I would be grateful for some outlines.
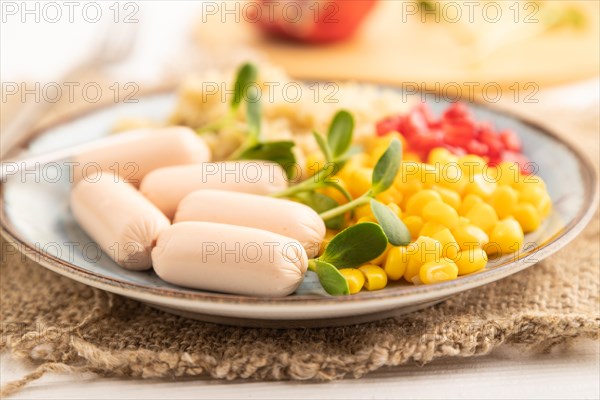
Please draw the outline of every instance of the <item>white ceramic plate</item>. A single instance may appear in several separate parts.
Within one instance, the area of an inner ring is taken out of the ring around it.
[[[536,263],[564,246],[577,235],[590,220],[597,204],[597,180],[594,168],[579,152],[550,132],[512,117],[473,104],[477,118],[491,121],[497,128],[513,128],[524,141],[524,151],[539,168],[539,174],[546,182],[555,207],[552,214],[539,230],[526,236],[526,246],[517,259],[511,255],[493,261],[481,272],[440,284],[415,286],[395,283],[380,291],[360,293],[352,296],[332,297],[324,295],[313,274],[309,273],[297,293],[285,298],[258,298],[231,295],[181,288],[162,281],[152,272],[135,272],[122,269],[108,257],[98,252],[98,247],[75,222],[68,206],[69,185],[66,160],[60,160],[54,165],[41,166],[37,173],[12,175],[2,186],[0,202],[3,235],[27,255],[51,270],[85,284],[144,302],[167,311],[203,320],[232,324],[279,327],[312,326],[328,326],[358,323],[413,311],[441,301],[450,296],[506,277]],[[41,153],[69,145],[87,142],[107,135],[115,122],[123,116],[146,117],[161,120],[167,117],[175,101],[174,93],[147,96],[138,103],[114,105],[62,123],[35,135],[29,143],[29,154]],[[446,103],[431,103],[436,112],[446,107]]]

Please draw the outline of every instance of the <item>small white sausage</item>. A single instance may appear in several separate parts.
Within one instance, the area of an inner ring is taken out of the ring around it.
[[[250,227],[269,231],[298,240],[306,251],[309,258],[318,256],[320,245],[325,237],[326,229],[324,222],[314,210],[307,206],[293,201],[252,194],[213,190],[201,190],[189,194],[180,202],[174,219],[174,223],[186,221],[198,221],[213,222]]]
[[[183,164],[196,164],[211,161],[211,151],[203,140],[190,129],[185,127],[169,127],[165,128],[134,131],[120,134],[123,139],[102,147],[84,152],[74,158],[73,177],[75,183],[79,182],[84,176],[88,180],[94,181],[99,174],[107,174],[113,177],[118,176],[137,187],[145,175],[157,168]]]
[[[181,200],[190,193],[202,189],[211,189],[258,194],[268,194],[280,191],[287,187],[287,181],[283,169],[277,164],[265,161],[234,161],[170,167],[158,169],[147,175],[140,186],[140,191],[162,211],[168,218],[172,219]]]
[[[103,175],[97,182],[81,181],[72,189],[70,199],[71,209],[78,223],[101,248],[107,254],[118,264],[127,269],[134,270],[145,270],[151,267],[151,250],[160,232],[170,226],[169,220],[150,202],[145,198],[130,184],[120,181],[116,181],[110,175]]]
[[[172,226],[160,233],[156,246],[152,251],[153,268],[160,278],[173,284],[192,288],[236,294],[263,297],[279,297],[288,295],[295,291],[302,281],[308,266],[307,255],[298,241],[267,231],[245,227],[205,222],[183,222]]]

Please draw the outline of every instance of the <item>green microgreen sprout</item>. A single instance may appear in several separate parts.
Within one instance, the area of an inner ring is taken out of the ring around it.
[[[336,113],[329,126],[327,137],[324,137],[317,132],[313,131],[313,135],[325,159],[325,164],[317,170],[313,176],[282,191],[272,194],[273,197],[289,197],[296,198],[298,193],[305,192],[311,192],[317,189],[329,186],[334,188],[339,191],[350,201],[352,197],[333,177],[350,157],[354,154],[356,149],[351,147],[354,124],[353,116],[347,111],[341,110]]]
[[[364,204],[370,203],[374,215],[388,238],[389,242],[394,246],[407,245],[410,243],[410,234],[407,228],[404,224],[392,210],[375,199],[377,195],[389,189],[393,183],[400,169],[402,153],[401,144],[397,139],[394,139],[375,165],[372,176],[372,181],[371,188],[364,194],[343,205],[328,210],[320,213],[321,218],[326,222],[330,220],[338,217]]]
[[[264,141],[261,130],[261,116],[260,93],[257,82],[258,70],[253,64],[247,63],[241,66],[237,73],[234,88],[234,95],[231,101],[228,112],[220,119],[197,130],[198,134],[219,129],[234,122],[236,113],[244,101],[246,105],[247,134],[238,149],[227,158],[233,160],[264,160],[278,163],[286,172],[289,179],[294,172],[295,157],[292,151],[294,141]]]
[[[333,295],[346,295],[350,293],[347,281],[338,270],[342,268],[354,268],[374,259],[383,253],[387,247],[388,240],[381,226],[371,222],[364,222],[352,226],[342,231],[332,238],[320,257],[309,260],[308,269],[316,273],[322,286],[327,293]]]

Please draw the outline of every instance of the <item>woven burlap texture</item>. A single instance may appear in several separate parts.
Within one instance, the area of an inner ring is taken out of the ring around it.
[[[503,344],[520,345],[539,350],[577,338],[599,339],[600,333],[600,280],[599,221],[597,213],[582,235],[558,253],[528,269],[503,280],[453,297],[441,304],[409,315],[362,325],[334,328],[278,330],[231,327],[195,321],[168,314],[131,300],[82,285],[45,269],[22,255],[9,250],[3,240],[0,267],[0,291],[2,350],[39,365],[35,372],[4,387],[2,395],[8,395],[48,371],[93,372],[105,376],[148,378],[207,376],[219,379],[247,378],[269,380],[329,380],[347,377],[360,377],[371,371],[408,362],[423,364],[443,356],[469,357],[486,354]],[[589,142],[592,156],[597,162],[598,131],[594,130],[580,139]]]

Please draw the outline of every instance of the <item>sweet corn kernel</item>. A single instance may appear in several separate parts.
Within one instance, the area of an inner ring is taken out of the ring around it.
[[[432,238],[424,236],[420,236],[416,241],[408,245],[406,251],[408,258],[408,262],[404,277],[408,282],[412,282],[412,278],[418,275],[420,267],[425,263],[431,261],[439,261],[441,257],[442,247],[440,242]]]
[[[442,169],[441,173],[442,179],[439,180],[438,184],[446,188],[454,191],[461,195],[463,195],[468,184],[469,184],[470,178],[465,174],[462,171],[457,164],[446,164]]]
[[[523,178],[523,183],[527,184],[528,185],[535,185],[540,187],[546,191],[547,189],[546,185],[544,181],[541,177],[534,175],[529,175]]]
[[[405,210],[411,197],[418,193],[422,191],[424,187],[422,183],[418,181],[411,181],[400,186],[396,185],[394,187],[398,189],[403,195],[402,202],[400,203],[402,208]]]
[[[475,194],[479,196],[484,199],[487,198],[493,194],[497,187],[497,184],[484,174],[479,173],[474,175],[470,178],[470,182],[466,186],[464,194]]]
[[[360,292],[363,287],[365,282],[365,278],[364,274],[360,271],[356,269],[352,268],[344,268],[339,270],[339,271],[344,277],[348,283],[349,289],[350,294],[354,294]]]
[[[504,254],[516,252],[522,247],[524,240],[524,234],[522,228],[516,220],[512,218],[507,218],[497,223],[490,233],[489,242],[485,248],[488,254]]]
[[[458,163],[458,157],[450,152],[450,151],[442,147],[438,147],[430,151],[427,162],[428,164],[436,166],[438,165],[442,166],[451,163]]]
[[[425,220],[431,222],[436,222],[443,225],[448,228],[452,228],[458,225],[458,214],[456,210],[449,205],[442,202],[437,202],[433,201],[435,202],[430,202],[423,207],[422,211],[422,215]]]
[[[524,185],[519,194],[519,202],[532,204],[537,210],[541,210],[541,204],[543,200],[547,193],[541,186],[533,185]]]
[[[489,202],[494,208],[498,217],[500,218],[504,218],[508,216],[512,213],[516,206],[519,198],[519,194],[516,190],[509,186],[499,186],[495,191],[490,198]]]
[[[325,161],[322,152],[315,152],[307,155],[306,158],[306,171],[304,171],[308,176],[312,176],[318,171],[325,165]]]
[[[449,205],[458,211],[461,205],[461,199],[460,195],[456,192],[447,188],[438,185],[434,185],[431,189],[439,193],[442,198],[443,202]]]
[[[407,267],[409,259],[407,253],[407,248],[403,246],[399,247],[392,247],[388,252],[387,257],[385,261],[384,267],[384,271],[386,272],[388,279],[393,281],[398,280],[403,277]]]
[[[396,132],[391,132],[384,136],[374,137],[367,146],[367,150],[371,157],[370,156],[373,166],[377,161],[383,154],[386,151],[393,139],[399,140],[404,150],[406,147],[406,140],[400,133]]]
[[[369,217],[374,218],[374,215],[371,208],[369,204],[368,204],[357,207],[354,211],[354,215],[355,219],[361,219],[359,218]]]
[[[455,260],[460,250],[460,246],[451,232],[447,227],[431,236],[433,239],[437,240],[441,243],[442,247],[442,256],[450,259]]]
[[[397,189],[394,187],[390,187],[389,189],[384,192],[377,195],[376,199],[385,204],[388,203],[394,203],[399,204],[401,203],[403,198],[403,194]]]
[[[407,183],[411,181],[419,181],[427,188],[437,183],[440,179],[440,171],[434,166],[422,163],[405,161],[401,163],[400,170],[395,180],[400,184]]]
[[[392,247],[389,243],[384,251],[384,252],[374,259],[368,262],[371,264],[378,265],[383,265],[386,260],[388,252]]]
[[[354,171],[363,166],[358,162],[360,161],[352,161],[352,160],[359,155],[355,155],[346,163],[344,165],[341,169],[335,176],[335,177],[343,180],[347,182],[349,182],[354,172]]]
[[[406,139],[398,131],[392,131],[387,134],[383,136],[369,136],[367,141],[365,143],[365,147],[368,152],[372,153],[373,150],[379,146],[384,146],[386,149],[394,139],[399,140],[401,143],[403,149],[407,148],[406,147]]]
[[[369,222],[377,223],[377,219],[373,216],[374,217],[366,216],[364,217],[359,218],[356,220],[356,224],[362,223]]]
[[[412,238],[417,238],[424,224],[424,223],[423,219],[419,216],[408,216],[403,219],[404,224],[407,226]]]
[[[458,275],[464,275],[472,273],[478,271],[486,267],[488,261],[488,257],[486,253],[483,249],[477,248],[466,250],[459,253],[455,260],[455,262],[458,268]]]
[[[458,165],[463,173],[464,174],[470,177],[474,176],[477,174],[481,174],[487,166],[487,162],[482,158],[476,155],[466,155],[458,158]]]
[[[493,207],[486,203],[480,203],[474,205],[468,212],[466,216],[471,222],[474,225],[480,227],[483,231],[488,232],[495,226],[498,221],[498,217]]]
[[[420,231],[418,236],[424,236],[431,237],[436,233],[446,228],[445,226],[437,222],[433,221],[429,221],[424,223]]]
[[[478,247],[481,248],[489,242],[489,238],[487,234],[480,228],[476,226],[471,224],[463,225],[459,224],[456,228],[452,229],[451,232],[460,246],[461,250],[465,250],[470,248],[474,248]]]
[[[438,261],[431,261],[424,264],[420,267],[419,273],[420,281],[425,284],[433,284],[455,279],[458,277],[458,266],[451,260],[443,258]]]
[[[364,274],[365,280],[364,286],[367,290],[371,291],[383,289],[387,284],[387,275],[385,271],[379,266],[370,264],[367,264],[360,267],[359,270]]]
[[[463,226],[470,225],[470,220],[467,218],[463,216],[459,216],[459,226]]]
[[[521,176],[520,169],[519,165],[517,163],[505,162],[501,162],[496,168],[495,179],[498,185],[504,185],[511,186],[519,182]]]
[[[541,216],[534,206],[528,203],[519,203],[515,208],[512,215],[515,219],[521,226],[525,234],[533,231],[537,229],[541,224]]]
[[[362,195],[368,191],[371,187],[372,169],[363,167],[359,167],[353,171],[349,180],[347,180],[348,184],[348,190],[353,197],[354,198],[358,197]]]
[[[473,194],[469,194],[465,196],[459,209],[459,213],[461,216],[465,216],[475,204],[478,204],[483,203],[483,199],[477,195]]]
[[[423,208],[429,203],[435,201],[442,202],[442,198],[438,193],[430,189],[426,189],[419,192],[413,195],[408,201],[406,206],[406,210],[408,214],[413,215],[417,215],[421,216]]]
[[[403,154],[403,160],[409,162],[420,162],[422,161],[420,156],[416,153],[412,152],[407,152]]]
[[[337,189],[330,186],[325,187],[317,190],[319,192],[330,197],[335,200],[339,204],[346,204],[348,201],[346,197]],[[344,189],[349,190],[344,180],[337,177],[332,178]]]

